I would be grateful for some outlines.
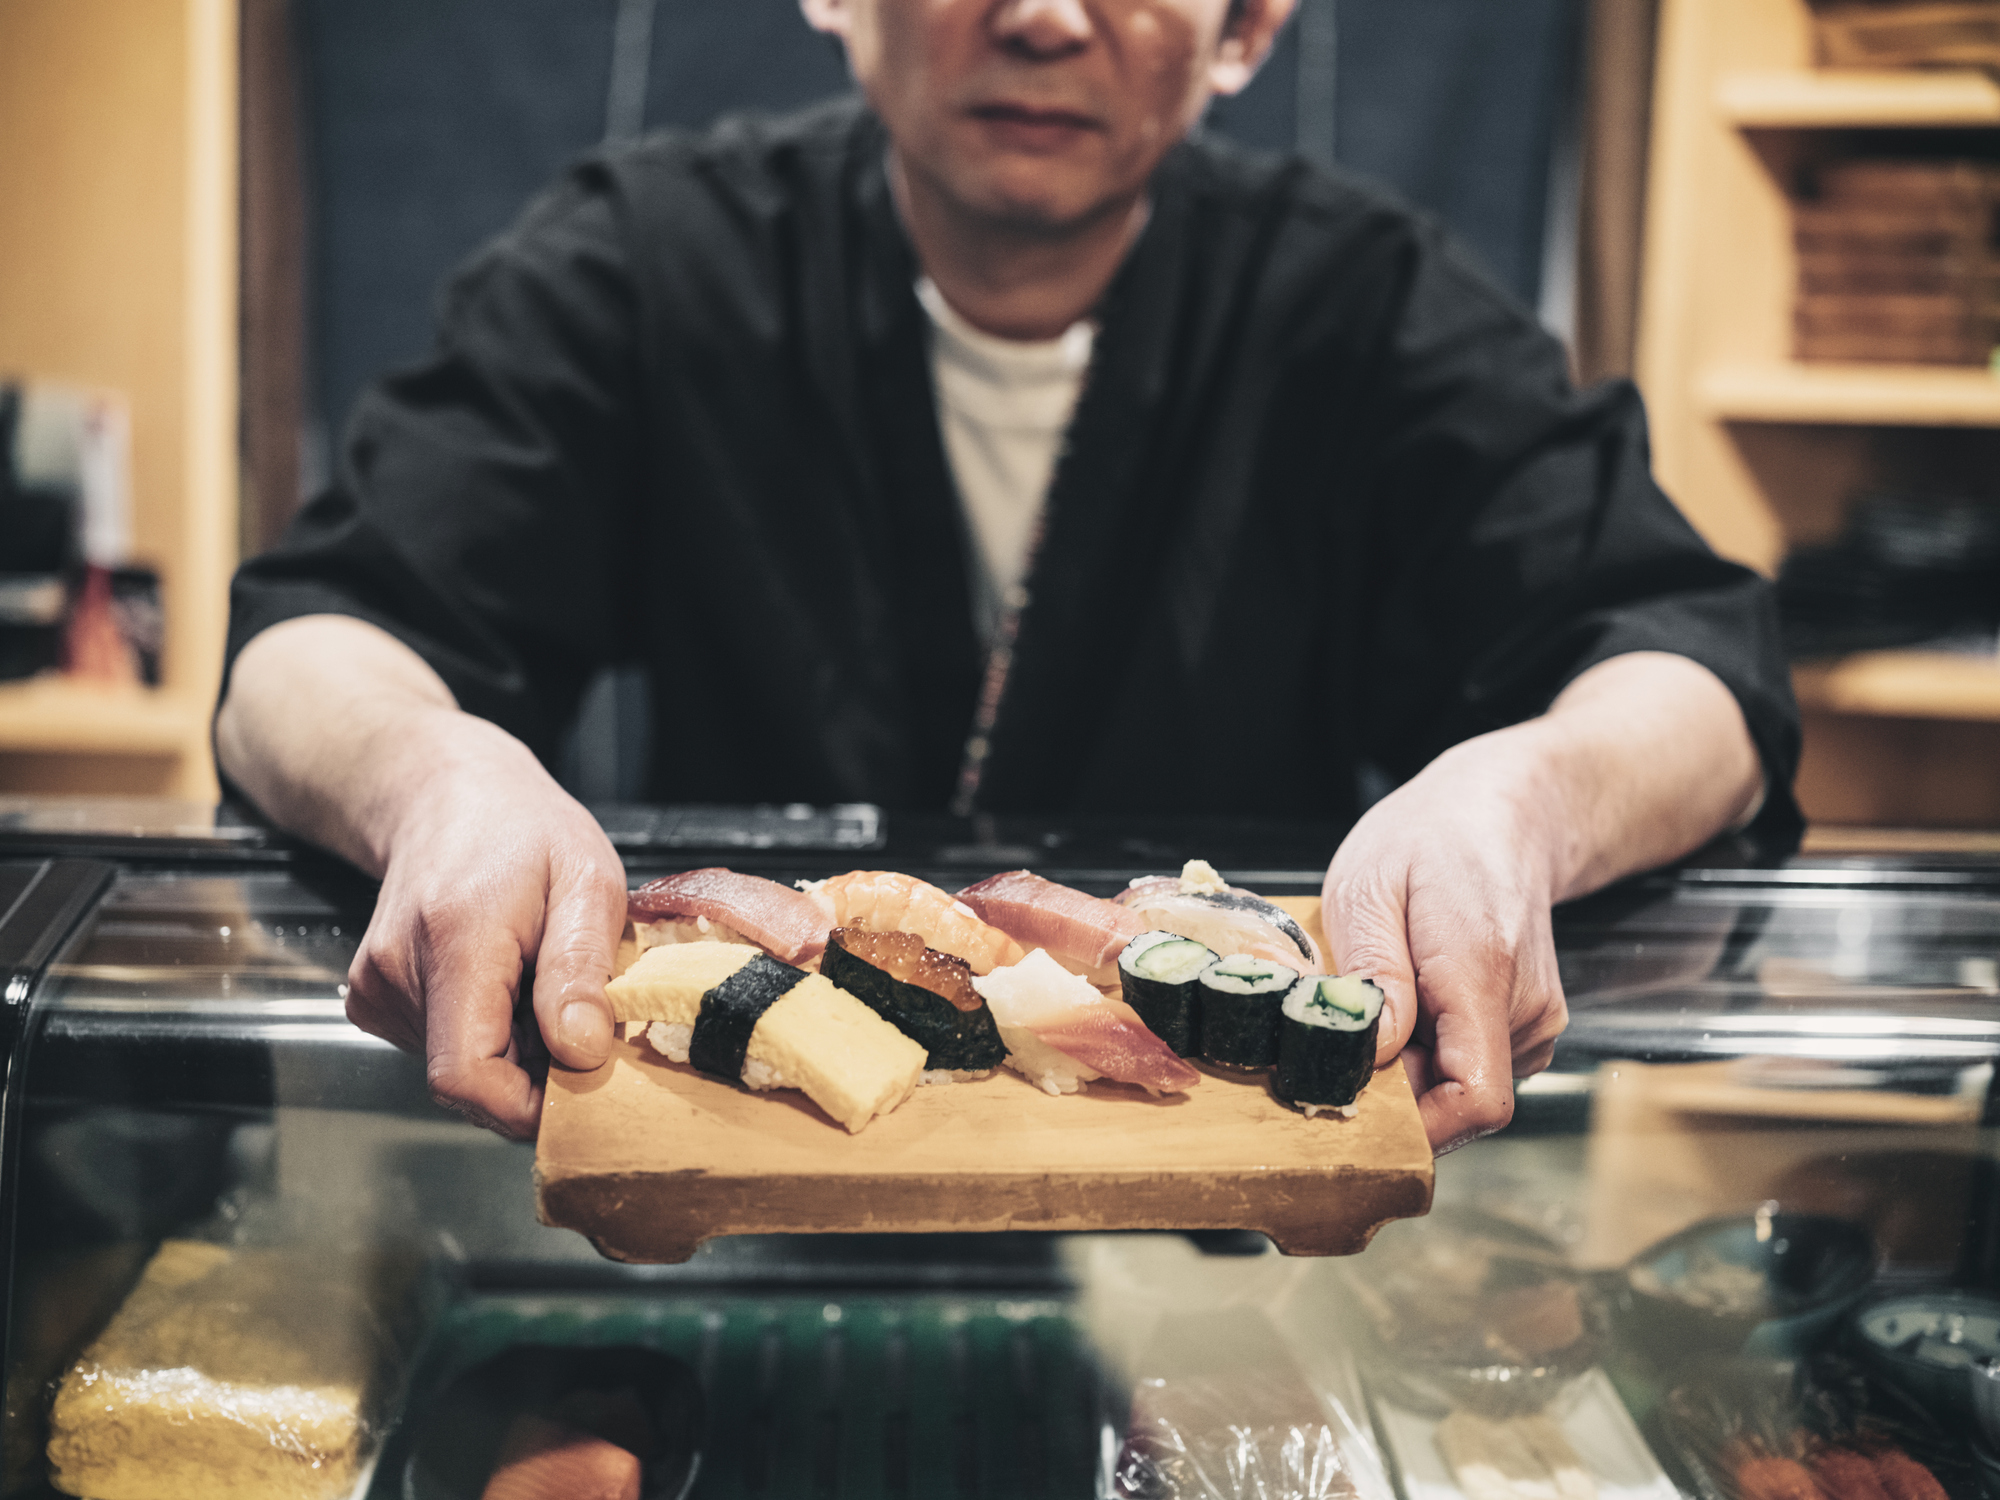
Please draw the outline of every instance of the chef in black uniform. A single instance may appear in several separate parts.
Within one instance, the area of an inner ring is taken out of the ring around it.
[[[350,976],[349,1014],[364,1028],[426,1055],[436,1097],[506,1132],[533,1133],[541,1103],[509,1024],[524,959],[535,962],[534,1013],[558,1063],[593,1066],[611,1036],[603,992],[625,908],[619,859],[544,765],[594,668],[644,662],[654,681],[651,795],[659,800],[874,800],[890,807],[1082,814],[1169,811],[1358,820],[1324,884],[1332,961],[1384,985],[1383,1056],[1401,1052],[1440,1150],[1506,1122],[1514,1079],[1544,1066],[1565,1019],[1549,907],[1753,821],[1775,841],[1795,837],[1796,716],[1766,586],[1710,553],[1650,478],[1642,407],[1629,385],[1572,391],[1560,348],[1427,222],[1349,178],[1190,135],[1210,95],[1248,82],[1292,0],[804,0],[808,20],[843,40],[864,99],[606,150],[582,162],[450,283],[434,355],[361,400],[333,487],[237,578],[217,746],[225,776],[281,823],[383,877],[382,895]],[[1400,784],[1366,810],[1355,790],[1364,763]]]

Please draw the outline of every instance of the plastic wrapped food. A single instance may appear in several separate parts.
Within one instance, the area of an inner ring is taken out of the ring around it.
[[[1134,1389],[1126,1439],[1114,1470],[1114,1495],[1133,1500],[1323,1500],[1358,1494],[1331,1423],[1293,1370],[1268,1371],[1239,1370],[1228,1375],[1141,1379]]]
[[[1107,1411],[1099,1495],[1118,1500],[1393,1500],[1394,1493],[1362,1411],[1360,1390],[1341,1335],[1338,1288],[1327,1264],[1278,1256],[1204,1256],[1178,1236],[1144,1236],[1094,1242],[1077,1269],[1085,1290],[1085,1313],[1097,1352],[1130,1391],[1129,1407]]]
[[[1824,1353],[1808,1361],[1713,1361],[1694,1367],[1664,1405],[1666,1428],[1701,1500],[1971,1500],[1980,1493],[1962,1446],[1927,1413],[1872,1384],[1852,1361],[1837,1353]]]
[[[188,1240],[163,1243],[111,1322],[64,1375],[51,1411],[48,1449],[53,1485],[66,1493],[104,1500],[328,1500],[353,1492],[376,1445],[376,1416],[399,1367],[398,1319],[379,1316],[378,1307],[399,1303],[408,1275],[377,1259],[328,1259],[270,1250],[240,1250]]]

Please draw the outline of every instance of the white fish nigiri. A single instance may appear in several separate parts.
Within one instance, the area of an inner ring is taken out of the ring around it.
[[[1053,1095],[1078,1091],[1088,1079],[1104,1077],[1137,1084],[1155,1093],[1181,1092],[1198,1082],[1201,1076],[1143,1024],[1130,1006],[1102,994],[1085,979],[1066,971],[1048,952],[1037,950],[1017,963],[972,979],[973,987],[987,1003],[1008,1049],[1007,1064]]]

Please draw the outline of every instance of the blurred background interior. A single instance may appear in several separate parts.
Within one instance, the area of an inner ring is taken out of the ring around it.
[[[1993,519],[2000,384],[1989,372],[2000,314],[1993,222],[2000,144],[1993,17],[1982,2],[1514,0],[1306,0],[1255,85],[1214,108],[1210,127],[1250,145],[1335,161],[1386,182],[1454,228],[1490,272],[1569,343],[1580,380],[1635,375],[1649,400],[1660,477],[1716,548],[1779,576],[1809,729],[1801,799],[1815,823],[2000,828],[2000,531]],[[424,351],[437,282],[576,154],[603,140],[746,108],[783,109],[845,88],[842,60],[784,1],[436,0],[0,0],[0,618],[0,791],[214,792],[207,728],[232,565],[272,540],[325,475],[354,395],[372,374]],[[593,691],[561,770],[595,799],[630,793],[643,758],[640,681],[609,674]]]
[[[277,537],[301,498],[323,482],[346,415],[366,379],[426,349],[437,282],[572,158],[600,141],[666,125],[701,126],[731,108],[785,109],[848,87],[835,46],[802,25],[793,0],[623,0],[390,3],[386,0],[0,0],[0,376],[10,388],[0,407],[0,689],[0,791],[116,791],[211,796],[208,720],[233,562]],[[1215,107],[1210,126],[1249,145],[1337,161],[1385,181],[1458,231],[1492,275],[1572,342],[1585,378],[1630,371],[1635,347],[1655,30],[1652,0],[1307,0],[1253,87]],[[630,789],[640,763],[638,681],[607,679],[593,693],[563,769],[572,786],[600,799]],[[1739,472],[1703,522],[1722,547],[1775,567],[1766,484]],[[1849,473],[1824,475],[1812,525],[1833,530],[1877,434],[1868,434]],[[1706,430],[1694,417],[1661,432],[1662,467],[1677,481]],[[1916,722],[1873,753],[1930,754],[1929,723]],[[1926,809],[1868,805],[1838,812],[1920,817]],[[1665,378],[1686,385],[1700,362],[1682,359]],[[1664,225],[1676,257],[1693,228]],[[1776,229],[1761,253],[1784,258]]]

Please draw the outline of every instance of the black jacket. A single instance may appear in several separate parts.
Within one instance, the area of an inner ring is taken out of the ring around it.
[[[1773,784],[1764,827],[1788,835],[1799,729],[1768,589],[1753,573],[1715,558],[1651,480],[1641,402],[1628,384],[1574,393],[1557,343],[1467,265],[1435,227],[1348,178],[1196,139],[1159,169],[1150,223],[1104,300],[1093,364],[1049,495],[1046,532],[979,800],[989,811],[1228,813],[1350,819],[1361,762],[1404,778],[1452,742],[1534,714],[1593,662],[1636,649],[1676,651],[1713,669],[1740,702]],[[585,160],[449,284],[434,356],[380,384],[358,404],[334,487],[305,510],[281,549],[245,565],[234,584],[230,652],[278,619],[327,610],[372,619],[420,651],[469,710],[497,721],[547,757],[592,668],[621,659],[646,663],[655,681],[652,794],[661,800],[861,800],[932,809],[949,801],[984,661],[973,634],[962,522],[935,417],[916,265],[889,196],[880,123],[846,101],[785,120],[734,119],[703,135],[665,134]]]

